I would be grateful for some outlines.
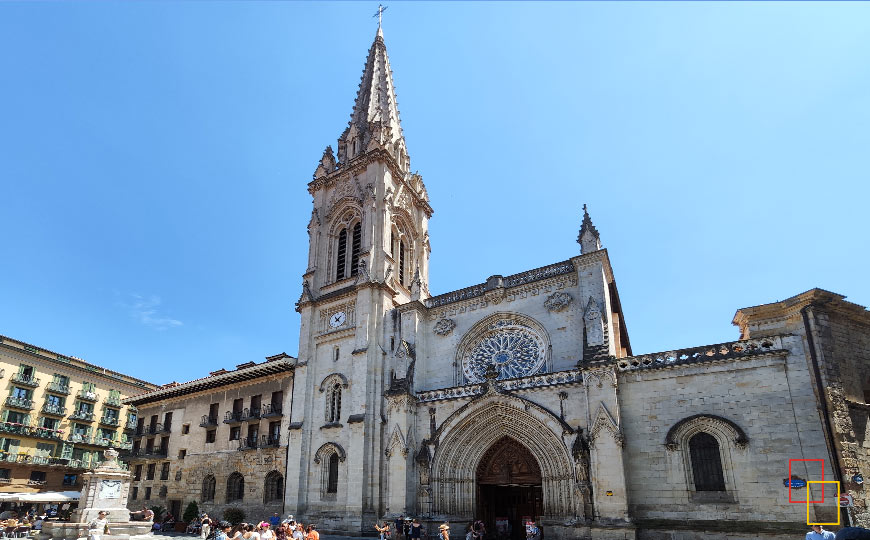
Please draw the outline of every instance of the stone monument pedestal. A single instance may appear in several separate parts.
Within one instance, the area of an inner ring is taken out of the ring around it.
[[[102,540],[129,540],[131,536],[151,535],[152,521],[130,521],[130,511],[126,508],[130,485],[130,473],[121,468],[117,460],[118,452],[111,447],[104,452],[105,459],[94,470],[83,474],[83,484],[78,509],[74,511],[69,522],[45,522],[39,536],[40,540],[59,539],[69,540],[86,538],[88,534],[88,524],[102,511],[107,512],[108,524],[111,534],[102,536]]]

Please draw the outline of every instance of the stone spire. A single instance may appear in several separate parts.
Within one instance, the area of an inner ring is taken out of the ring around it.
[[[381,148],[386,149],[392,155],[403,171],[409,172],[410,163],[401,126],[391,68],[384,41],[382,29],[379,27],[368,54],[349,125],[339,139],[338,146],[338,159],[340,163],[345,164],[364,153]]]
[[[601,245],[600,236],[597,230],[593,224],[590,217],[585,204],[583,206],[584,215],[580,231],[577,240],[581,247],[581,254],[587,254],[601,249]]]

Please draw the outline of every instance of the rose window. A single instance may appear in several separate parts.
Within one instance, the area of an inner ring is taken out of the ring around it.
[[[478,383],[484,381],[487,369],[492,365],[496,370],[498,379],[506,379],[527,376],[539,372],[544,365],[546,348],[541,337],[530,328],[515,320],[502,319],[492,324],[488,330],[469,346],[463,360],[463,371],[467,383]]]

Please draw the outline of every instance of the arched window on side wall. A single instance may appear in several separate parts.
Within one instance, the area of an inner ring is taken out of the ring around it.
[[[227,484],[227,498],[226,496],[227,503],[243,500],[244,494],[244,478],[240,473],[234,472],[228,477]]]
[[[343,229],[339,232],[338,239],[336,265],[336,280],[344,279],[345,275],[346,258],[347,246],[347,229]]]
[[[283,476],[277,471],[272,471],[266,475],[264,486],[264,503],[268,503],[283,500]]]
[[[203,480],[202,485],[201,496],[201,500],[204,502],[213,501],[215,497],[215,491],[216,483],[214,475],[207,475]]]
[[[339,457],[337,453],[333,453],[329,456],[328,463],[328,476],[326,493],[337,493],[338,483],[338,475]]]
[[[689,439],[689,447],[694,484],[697,491],[725,491],[725,483],[719,445],[715,437],[705,432],[699,432]]]

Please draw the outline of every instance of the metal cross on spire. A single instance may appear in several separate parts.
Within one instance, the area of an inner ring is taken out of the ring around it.
[[[382,23],[382,13],[388,8],[384,6],[380,4],[379,3],[378,10],[373,16],[374,17],[378,17],[378,26],[380,30]]]

